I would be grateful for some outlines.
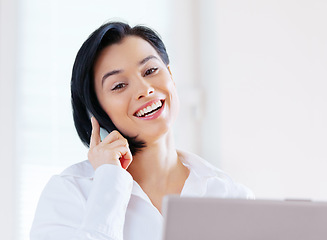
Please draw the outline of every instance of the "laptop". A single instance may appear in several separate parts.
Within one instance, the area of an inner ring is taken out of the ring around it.
[[[259,200],[231,199],[181,197],[172,195],[164,197],[163,208],[164,223],[163,236],[163,240],[327,240],[327,202],[297,201]]]

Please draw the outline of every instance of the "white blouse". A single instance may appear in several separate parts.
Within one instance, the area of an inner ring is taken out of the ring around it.
[[[108,164],[103,165],[94,170],[89,161],[84,161],[68,168],[59,175],[52,177],[43,191],[39,201],[30,235],[31,240],[91,240],[160,240],[163,224],[163,217],[142,189],[127,171],[120,167]],[[180,196],[188,196],[230,198],[254,198],[253,193],[245,187],[232,181],[230,177],[198,156],[188,152],[178,151],[179,158],[190,171]]]

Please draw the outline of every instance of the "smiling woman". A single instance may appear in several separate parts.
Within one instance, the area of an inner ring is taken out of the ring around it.
[[[179,108],[179,99],[169,66],[169,59],[163,42],[153,30],[143,26],[132,27],[122,22],[109,22],[98,29],[85,41],[77,55],[73,69],[71,86],[74,121],[76,129],[83,143],[89,146],[88,160],[69,167],[61,175],[52,177],[43,192],[36,213],[31,233],[31,239],[126,239],[142,239],[149,240],[160,239],[163,220],[161,215],[162,199],[166,194],[177,194],[181,196],[208,196],[226,198],[253,198],[252,192],[245,187],[232,181],[229,176],[194,154],[175,149],[172,126],[178,114]],[[101,141],[100,133],[101,126],[110,133]]]
[[[168,68],[151,44],[139,37],[129,36],[123,39],[120,43],[108,46],[100,53],[94,67],[94,82],[96,94],[101,107],[124,136],[138,136],[137,138],[148,144],[155,140],[170,129],[178,111],[179,104],[175,86]],[[108,71],[113,74],[108,75]]]
[[[77,55],[74,66],[72,77],[72,95],[74,120],[77,131],[83,143],[88,146],[90,142],[91,130],[91,124],[89,118],[90,112],[98,120],[101,126],[109,132],[117,129],[112,118],[101,104],[100,98],[104,101],[104,96],[109,97],[113,94],[103,94],[110,80],[116,80],[111,87],[112,93],[120,93],[128,83],[120,80],[127,74],[129,69],[124,69],[129,61],[129,54],[133,53],[135,48],[135,55],[142,53],[141,56],[134,56],[134,59],[138,57],[133,64],[137,67],[147,68],[141,73],[144,77],[153,74],[154,67],[149,68],[149,64],[154,64],[154,59],[157,59],[157,63],[161,63],[168,68],[169,58],[163,43],[157,34],[150,29],[143,26],[137,26],[131,29],[128,25],[115,22],[102,26],[90,36],[90,37],[83,45]],[[135,136],[126,135],[122,134],[129,141],[131,152],[134,153],[144,146],[144,142],[140,140],[136,140]],[[126,43],[125,38],[131,39],[134,36],[135,41],[127,41],[126,46],[120,47]],[[142,50],[146,50],[150,54],[145,56]],[[137,41],[142,41],[139,46]],[[100,92],[100,96],[94,96]],[[118,77],[120,81],[116,81]],[[110,104],[114,103],[110,101]]]

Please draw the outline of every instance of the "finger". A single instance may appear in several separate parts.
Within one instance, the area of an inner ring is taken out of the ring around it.
[[[108,144],[109,142],[109,144],[120,139],[126,139],[116,130],[113,131],[108,134],[109,135],[105,137],[102,142]]]
[[[126,170],[131,163],[133,158],[132,157],[132,153],[131,155],[130,149],[125,147],[126,150],[124,154],[121,155],[123,156],[119,159],[121,164],[122,168]]]
[[[101,142],[100,131],[100,126],[98,122],[95,117],[91,117],[92,129],[92,131],[90,141],[90,148],[92,148],[96,146]]]
[[[113,141],[115,142],[109,143],[107,144],[102,142],[102,145],[105,146],[104,144],[106,144],[110,149],[114,149],[120,147],[127,147],[128,149],[129,145],[128,147],[128,143],[126,139],[119,139],[117,140]]]
[[[126,162],[125,161],[129,164],[132,160],[132,155],[129,148],[125,146],[118,146],[113,149],[109,150],[111,151],[105,150],[107,154],[107,160],[111,159],[112,161],[116,161],[122,165],[122,162]]]

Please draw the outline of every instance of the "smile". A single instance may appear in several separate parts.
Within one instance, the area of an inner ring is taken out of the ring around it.
[[[138,117],[147,117],[153,115],[161,109],[163,105],[163,102],[160,100],[156,100],[156,101],[152,103],[152,104],[145,107],[140,110],[137,111],[134,115]]]

